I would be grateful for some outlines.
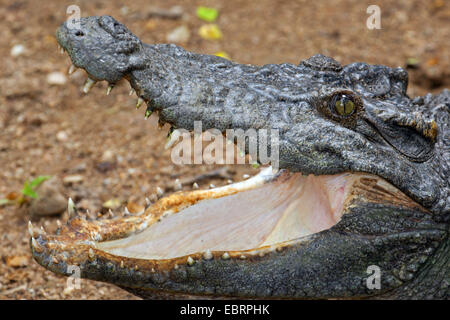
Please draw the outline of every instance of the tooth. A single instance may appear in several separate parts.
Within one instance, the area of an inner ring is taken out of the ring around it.
[[[176,179],[174,185],[174,190],[177,191],[182,190],[182,185],[179,179]]]
[[[146,120],[151,116],[152,112],[150,109],[150,107],[147,107],[146,111],[145,112],[145,120]]]
[[[208,249],[203,255],[204,259],[206,260],[210,260],[214,257],[213,256],[210,250]]]
[[[56,221],[57,227],[60,228],[61,228],[62,225],[59,219],[57,220]]]
[[[31,239],[32,245],[35,251],[39,253],[42,253],[43,251],[43,249],[38,243],[33,236]]]
[[[144,102],[144,100],[140,97],[139,97],[136,104],[136,109],[139,109]]]
[[[135,92],[135,91],[132,87],[129,92],[129,94],[130,96],[134,94]]]
[[[151,200],[147,197],[145,199],[146,204],[146,208],[147,208],[152,204]]]
[[[243,176],[243,179],[247,179],[251,176],[247,174],[243,174],[242,178]]]
[[[75,217],[76,213],[76,209],[73,201],[70,197],[68,200],[68,207],[67,207],[69,219],[70,219],[74,217]]]
[[[54,264],[58,264],[59,263],[58,259],[54,256],[52,257],[52,261]]]
[[[229,179],[227,181],[228,184],[232,184],[233,182],[233,180]]]
[[[199,186],[195,181],[193,184],[193,189],[198,189],[199,187]]]
[[[93,250],[91,249],[93,248],[89,248],[88,255],[91,261],[92,260],[95,258],[95,254]]]
[[[226,252],[222,255],[222,259],[226,260],[230,258],[230,255]]]
[[[164,192],[159,186],[156,188],[156,191],[159,198],[163,196]]]
[[[189,256],[187,259],[187,264],[190,266],[192,266],[195,262],[196,261]]]
[[[69,75],[73,74],[76,70],[77,69],[72,63],[71,65],[68,72]]]
[[[64,48],[61,47],[60,50],[60,54],[64,54],[65,51]]]
[[[121,260],[120,265],[121,268],[124,268],[124,264],[123,260]]]
[[[215,188],[215,185],[214,184],[210,184],[209,186],[211,189]]]
[[[106,95],[109,95],[112,90],[114,86],[113,85],[109,85],[106,92]]]
[[[95,83],[95,81],[90,78],[89,77],[86,81],[86,82],[83,88],[83,92],[87,94],[94,85]]]
[[[28,231],[30,236],[34,238],[35,236],[34,229],[32,224],[30,220],[28,223]]]
[[[41,226],[40,230],[42,234],[44,234],[45,236],[46,232],[43,226]]]
[[[58,51],[62,50],[61,49],[61,45],[57,44]]]
[[[129,208],[125,207],[124,211],[123,215],[124,213],[124,216],[128,216],[131,215],[131,214],[128,209]]]
[[[110,208],[108,211],[108,215],[111,219],[112,218],[114,217],[114,213]]]
[[[168,138],[165,145],[165,150],[167,150],[173,146],[178,140],[181,135],[181,130],[175,130],[171,132],[169,130],[169,133]]]

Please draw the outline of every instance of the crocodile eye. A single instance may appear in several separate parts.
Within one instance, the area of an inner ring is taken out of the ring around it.
[[[337,114],[341,116],[350,116],[355,110],[355,104],[351,95],[339,93],[341,94],[338,94],[334,95],[330,101],[330,106],[332,110],[334,109]]]

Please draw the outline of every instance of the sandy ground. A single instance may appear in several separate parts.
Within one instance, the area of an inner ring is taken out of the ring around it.
[[[440,91],[449,84],[450,3],[443,1],[378,1],[381,8],[381,30],[369,30],[366,26],[366,8],[374,1],[296,1],[278,0],[176,1],[172,0],[130,1],[125,7],[122,1],[0,1],[0,55],[0,198],[21,190],[25,181],[40,175],[51,175],[60,180],[76,175],[79,182],[65,183],[62,190],[65,197],[72,197],[80,208],[98,212],[105,201],[116,198],[124,204],[131,202],[143,205],[145,196],[153,194],[157,185],[167,189],[177,177],[190,177],[213,170],[215,166],[176,166],[171,163],[169,151],[164,151],[164,143],[168,128],[158,131],[155,118],[144,121],[143,110],[135,111],[135,98],[128,96],[129,85],[125,83],[118,85],[109,96],[105,95],[106,83],[97,84],[88,96],[80,90],[85,80],[85,74],[81,71],[63,77],[69,66],[68,56],[59,54],[54,34],[58,25],[67,18],[66,7],[74,3],[80,6],[82,16],[110,14],[124,23],[146,43],[167,42],[166,37],[175,28],[186,25],[192,36],[182,45],[190,51],[212,54],[224,50],[235,62],[261,64],[286,62],[295,63],[316,53],[328,54],[344,64],[358,61],[391,66],[404,66],[413,58],[419,62],[417,68],[410,71],[410,96]],[[132,295],[111,285],[82,279],[81,290],[64,291],[66,279],[47,271],[32,260],[28,245],[27,224],[29,220],[51,232],[55,232],[57,219],[64,221],[65,217],[31,217],[25,207],[5,206],[0,208],[0,299],[136,299]],[[218,8],[220,13],[217,23],[223,33],[223,39],[218,41],[204,40],[198,34],[198,29],[204,23],[196,17],[195,10],[198,4]],[[153,7],[168,9],[179,4],[183,9],[183,16],[178,19],[152,18]],[[232,167],[235,180],[241,180],[243,173],[254,174],[255,170],[248,166]],[[217,178],[201,181],[201,187],[227,184],[226,179]],[[54,72],[58,73],[55,81],[48,78]]]

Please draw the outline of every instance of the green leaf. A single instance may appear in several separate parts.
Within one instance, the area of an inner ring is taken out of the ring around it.
[[[0,207],[4,205],[7,205],[12,203],[12,201],[8,199],[0,199]]]
[[[22,190],[21,191],[22,194],[29,197],[36,199],[38,196],[36,192],[33,189],[31,185],[28,181],[26,181]]]
[[[201,6],[197,8],[197,17],[203,20],[208,22],[212,22],[215,21],[218,15],[218,10],[211,8]]]
[[[39,176],[37,177],[30,182],[30,185],[33,189],[40,185],[42,182],[51,178],[51,176]]]

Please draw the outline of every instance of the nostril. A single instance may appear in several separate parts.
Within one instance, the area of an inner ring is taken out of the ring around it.
[[[80,31],[82,30],[77,30],[75,33],[76,36],[80,37],[84,36],[84,32]]]

